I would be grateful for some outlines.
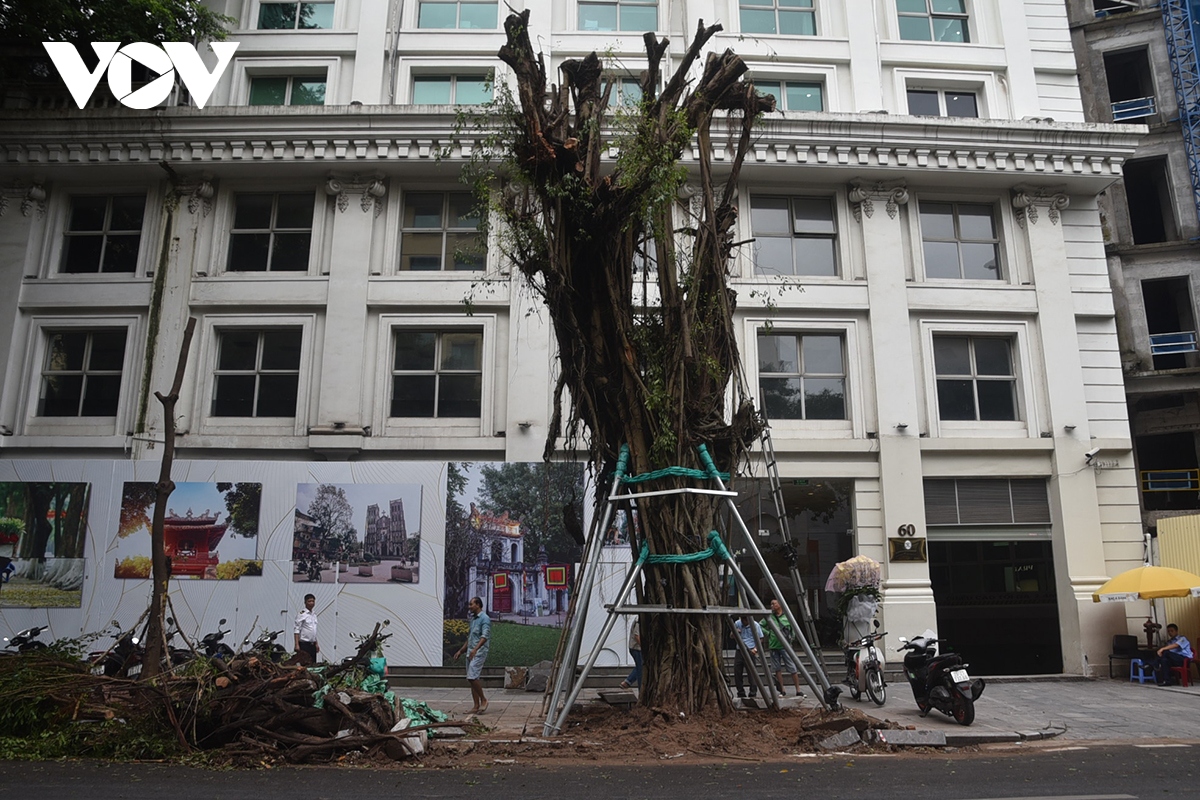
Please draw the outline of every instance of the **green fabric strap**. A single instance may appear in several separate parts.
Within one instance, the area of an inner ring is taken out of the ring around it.
[[[621,482],[628,484],[641,483],[672,476],[693,478],[702,480],[716,478],[726,481],[730,478],[730,474],[717,471],[705,445],[701,444],[697,448],[701,461],[705,465],[705,470],[700,470],[678,466],[666,468],[634,476],[625,474],[628,465],[629,453],[627,445],[622,445],[617,466],[617,475]]]
[[[702,551],[686,554],[650,555],[647,542],[643,542],[638,560],[638,564],[673,563],[692,563],[702,561],[715,556],[725,560],[731,560],[731,555],[723,542],[719,533],[713,529],[708,535],[709,547]]]

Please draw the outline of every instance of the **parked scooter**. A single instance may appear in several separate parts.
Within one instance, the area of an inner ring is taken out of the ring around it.
[[[12,637],[4,637],[3,641],[8,648],[5,652],[9,654],[25,653],[44,649],[48,646],[37,638],[43,631],[47,630],[47,626],[31,627],[31,628],[21,631]]]
[[[985,685],[982,679],[970,677],[961,656],[956,653],[937,655],[937,645],[939,641],[930,629],[923,634],[910,640],[900,636],[901,651],[909,651],[904,658],[905,671],[922,717],[926,715],[931,708],[939,710],[965,726],[970,725],[975,718],[974,702],[983,692]]]
[[[321,565],[319,561],[315,560],[309,563],[307,571],[307,577],[310,582],[322,582]]]
[[[884,677],[884,654],[875,644],[886,636],[886,632],[878,633],[879,621],[875,619],[874,624],[876,631],[846,645],[844,651],[846,658],[847,675],[844,682],[850,687],[850,693],[853,699],[859,700],[864,690],[876,705],[882,706],[886,701],[886,683]]]
[[[273,631],[265,630],[252,644],[247,640],[242,643],[242,654],[253,655],[274,662],[279,662],[287,657],[287,650],[275,641],[282,634],[283,630]]]
[[[222,630],[219,628],[228,622],[223,617],[218,624],[218,630],[204,635],[200,642],[204,650],[204,654],[209,658],[216,658],[227,661],[233,658],[235,652],[221,640],[232,630]]]

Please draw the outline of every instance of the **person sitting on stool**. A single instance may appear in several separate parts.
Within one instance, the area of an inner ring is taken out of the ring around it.
[[[1170,638],[1167,644],[1157,649],[1154,667],[1156,683],[1161,686],[1172,682],[1171,667],[1183,667],[1186,660],[1192,658],[1193,653],[1189,640],[1178,634],[1178,626],[1173,623],[1167,625],[1166,631]]]

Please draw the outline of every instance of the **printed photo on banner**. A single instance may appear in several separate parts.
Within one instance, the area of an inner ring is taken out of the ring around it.
[[[0,607],[80,607],[84,574],[84,560],[91,486],[87,483],[33,482],[0,482]]]
[[[164,549],[169,560],[172,578],[234,580],[246,576],[262,576],[262,563],[257,553],[262,483],[212,483],[184,482],[177,484],[167,501],[164,524]],[[114,564],[114,577],[120,579],[142,579],[150,577],[150,534],[156,499],[155,484],[150,482],[124,482],[122,493],[118,529],[107,551]]]
[[[321,484],[297,485],[293,550],[293,582],[375,583],[416,584],[420,582],[422,485],[417,484]]]

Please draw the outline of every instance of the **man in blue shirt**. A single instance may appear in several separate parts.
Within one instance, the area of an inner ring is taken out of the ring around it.
[[[762,629],[758,622],[753,621],[746,614],[734,623],[736,633],[752,658],[756,658],[759,652],[758,647],[763,635]],[[738,698],[744,698],[743,677],[747,667],[743,647],[735,647],[734,672],[736,690]],[[757,684],[752,675],[750,689],[750,697],[754,698],[757,694]],[[756,666],[751,662],[750,669],[755,670]]]
[[[1168,642],[1157,650],[1157,659],[1155,665],[1155,676],[1157,685],[1166,685],[1171,682],[1173,677],[1171,671],[1171,667],[1182,667],[1194,656],[1189,640],[1179,634],[1177,625],[1172,623],[1167,626],[1166,631],[1170,638]]]
[[[469,601],[469,613],[471,617],[468,639],[456,654],[455,660],[469,651],[467,658],[467,677],[472,693],[473,707],[470,713],[484,713],[489,705],[482,688],[481,673],[489,651],[490,635],[490,618],[484,613],[482,600],[477,596]]]

